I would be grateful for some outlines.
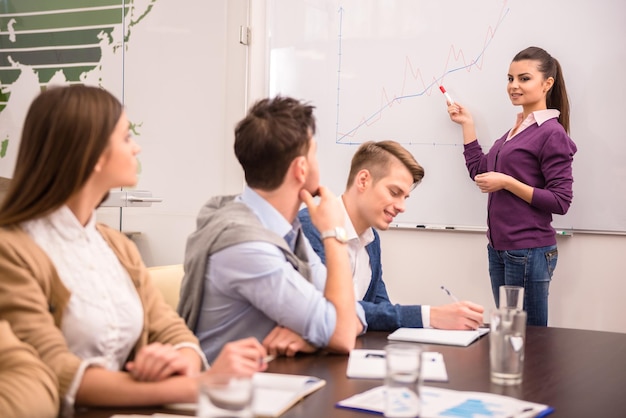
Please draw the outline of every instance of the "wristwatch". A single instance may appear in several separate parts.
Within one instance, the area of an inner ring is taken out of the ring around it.
[[[334,229],[325,231],[321,233],[321,236],[322,240],[328,238],[334,238],[341,243],[345,243],[348,241],[347,234],[344,228],[342,227],[335,227]]]

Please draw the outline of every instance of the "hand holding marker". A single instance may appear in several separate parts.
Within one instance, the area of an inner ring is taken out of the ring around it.
[[[448,103],[448,107],[455,105],[454,101],[443,85],[440,85],[439,88],[442,93],[445,97]],[[452,110],[448,110],[451,115],[453,114],[457,114],[459,111],[459,107],[455,106]]]
[[[453,105],[455,103],[454,101],[446,90],[443,85],[440,85],[439,88],[447,100],[449,104],[449,105]]]

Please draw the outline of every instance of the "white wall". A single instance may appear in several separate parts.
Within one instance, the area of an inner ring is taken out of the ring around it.
[[[483,305],[487,311],[495,307],[489,281],[485,233],[471,232],[408,230],[396,229],[381,232],[383,267],[383,275],[392,301],[399,303],[445,304],[450,302],[449,297],[439,289],[443,283],[460,299],[472,300]],[[558,327],[599,330],[617,332],[626,332],[626,308],[624,302],[626,291],[626,275],[622,267],[623,258],[626,254],[626,236],[607,235],[576,234],[570,237],[558,237],[559,260],[550,289],[549,325]]]
[[[245,114],[247,107],[247,47],[239,43],[239,26],[248,24],[248,0],[194,0],[184,8],[174,1],[159,2],[133,32],[132,41],[125,56],[125,105],[132,120],[141,123],[136,140],[143,149],[138,157],[142,167],[136,189],[147,190],[164,200],[147,208],[123,208],[122,231],[139,233],[132,236],[148,266],[182,263],[187,237],[194,231],[197,213],[212,195],[239,193],[242,187],[243,173],[233,153],[233,127]],[[98,220],[119,227],[119,208],[103,208],[98,211]]]

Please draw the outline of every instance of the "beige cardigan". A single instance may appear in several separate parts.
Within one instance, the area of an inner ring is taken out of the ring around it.
[[[72,295],[63,284],[52,262],[43,250],[19,227],[0,228],[0,318],[9,321],[16,336],[36,349],[43,362],[51,368],[58,379],[61,397],[64,397],[81,362],[79,358],[69,351],[60,329],[63,313]],[[134,243],[118,231],[98,223],[97,228],[128,272],[135,285],[144,308],[144,323],[142,332],[131,354],[131,359],[141,347],[153,342],[176,344],[186,342],[198,344],[197,339],[174,310],[166,303],[157,288],[153,286],[149,279],[149,274]]]
[[[59,398],[57,380],[51,370],[41,362],[33,348],[17,339],[13,334],[8,322],[0,320],[0,411],[3,418],[16,418],[30,416],[44,418],[52,418],[58,416],[59,406]]]

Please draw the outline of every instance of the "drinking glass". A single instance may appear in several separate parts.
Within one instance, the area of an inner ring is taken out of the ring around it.
[[[385,402],[384,417],[397,418],[418,417],[421,410],[421,404],[419,391],[422,353],[421,345],[411,344],[396,343],[385,346],[386,364],[385,387]]]
[[[200,377],[197,413],[198,417],[202,418],[217,417],[227,417],[248,418],[252,417],[252,410],[253,388],[252,378],[226,374],[206,374]]]
[[[491,315],[490,332],[490,370],[491,382],[502,385],[514,385],[522,382],[525,346],[526,312],[521,310],[515,309],[502,308],[492,311]]]

